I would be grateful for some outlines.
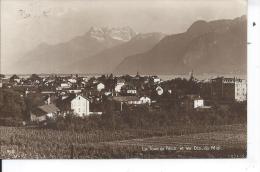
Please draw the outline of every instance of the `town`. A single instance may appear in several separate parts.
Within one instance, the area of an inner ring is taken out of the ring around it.
[[[114,102],[113,107],[109,106],[109,109],[117,113],[123,112],[127,109],[132,109],[144,107],[150,112],[159,112],[168,109],[186,112],[200,111],[209,112],[216,106],[216,102],[219,106],[226,107],[235,102],[241,103],[246,101],[247,95],[246,80],[237,78],[230,78],[218,77],[208,80],[201,81],[196,79],[191,71],[189,78],[176,78],[171,80],[163,81],[157,76],[140,76],[137,72],[136,76],[125,75],[116,77],[111,74],[97,77],[81,77],[76,74],[64,76],[48,75],[43,77],[33,74],[27,78],[21,78],[16,75],[6,78],[2,74],[0,86],[2,90],[1,98],[5,100],[9,98],[2,93],[7,90],[11,90],[18,95],[18,99],[25,103],[25,108],[22,108],[23,118],[24,123],[30,123],[45,124],[50,120],[54,120],[59,116],[65,116],[69,114],[84,118],[93,115],[100,115],[108,111],[104,105],[108,102]],[[3,120],[5,116],[5,106],[1,111]]]
[[[141,76],[138,72],[135,76],[125,75],[120,76],[106,75],[97,76],[63,75],[39,75],[35,74],[25,77],[14,75],[7,77],[1,74],[0,103],[0,130],[2,150],[1,158],[114,158],[122,158],[191,157],[229,157],[235,154],[242,157],[246,156],[247,91],[246,80],[237,78],[216,77],[208,80],[197,80],[192,71],[187,78],[178,77],[167,80],[163,80],[157,76]],[[214,150],[204,151],[178,151],[182,146],[187,145],[199,147],[205,145],[218,147],[218,151]],[[166,149],[162,145],[176,149]],[[227,137],[232,141],[226,142]],[[166,151],[155,151],[163,149]],[[150,149],[151,145],[154,149]]]
[[[77,2],[70,0],[55,2],[50,1],[30,0],[26,3],[18,1],[3,1],[2,29],[3,43],[1,57],[0,76],[0,159],[119,159],[140,158],[144,159],[219,158],[246,158],[248,149],[247,126],[251,126],[247,116],[248,100],[248,93],[247,66],[248,54],[247,47],[249,43],[247,36],[249,23],[246,2],[230,3],[202,2],[156,1],[132,2],[125,0],[121,2],[91,1],[77,0]]]

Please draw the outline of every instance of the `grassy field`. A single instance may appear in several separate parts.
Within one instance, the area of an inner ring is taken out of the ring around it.
[[[0,127],[0,142],[1,152],[0,159],[19,158],[41,158],[45,159],[58,158],[66,159],[71,158],[153,158],[192,158],[196,157],[205,158],[241,158],[246,157],[246,125],[226,125],[221,126],[172,128],[153,130],[134,130],[112,131],[96,131],[85,133],[79,133],[68,131],[59,131],[47,129],[42,129],[19,127]]]

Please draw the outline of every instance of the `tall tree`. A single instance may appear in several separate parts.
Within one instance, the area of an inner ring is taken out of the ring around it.
[[[38,80],[39,82],[41,79],[37,74],[33,74],[30,76],[30,80],[34,81]]]
[[[19,77],[15,74],[10,77],[10,82],[14,82],[16,80],[14,79],[19,79]]]

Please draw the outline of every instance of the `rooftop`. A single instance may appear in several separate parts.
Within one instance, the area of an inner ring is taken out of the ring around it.
[[[59,107],[58,109],[54,104],[47,104],[49,105],[44,105],[37,107],[44,112],[49,113],[51,113],[59,111]]]
[[[117,97],[112,97],[112,100],[122,102],[135,101],[139,101],[140,99],[136,96],[115,96]]]

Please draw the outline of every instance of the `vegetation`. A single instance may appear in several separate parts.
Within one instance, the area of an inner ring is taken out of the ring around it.
[[[148,106],[123,106],[124,111],[120,112],[115,110],[116,106],[116,103],[112,101],[106,101],[102,105],[104,109],[104,114],[100,115],[92,115],[83,119],[72,115],[68,115],[65,117],[57,117],[56,122],[51,123],[46,127],[59,130],[70,130],[80,132],[85,132],[99,130],[111,130],[109,131],[132,129],[148,129],[150,130],[160,128],[165,128],[175,126],[183,126],[187,125],[200,126],[217,125],[240,124],[245,124],[247,120],[246,113],[246,103],[234,103],[227,107],[220,105],[215,105],[213,109],[208,110],[204,111],[194,111],[188,112],[179,110],[174,108],[170,108],[171,102],[169,105],[165,104],[163,105],[169,107],[169,109],[165,108],[159,111],[155,111]]]
[[[73,115],[69,115],[66,117],[58,117],[55,122],[50,124],[48,127],[60,130],[73,130],[83,132],[102,129],[112,130],[133,129],[151,129],[161,127],[169,127],[177,125],[221,125],[242,123],[246,123],[247,118],[246,114],[246,102],[241,103],[233,102],[227,105],[222,105],[215,101],[212,109],[201,111],[183,111],[180,107],[177,95],[169,95],[165,94],[157,99],[157,104],[161,109],[155,111],[154,107],[146,106],[123,106],[123,112],[118,112],[118,104],[105,98],[101,104],[92,104],[93,109],[97,108],[105,113],[100,116],[91,116],[84,119],[75,117]],[[29,111],[34,107],[44,104],[43,97],[38,93],[34,94],[30,94],[24,98],[19,90],[7,89],[0,89],[0,111],[1,125],[4,125],[6,120],[15,122],[29,119]],[[187,82],[183,81],[177,81],[180,82]]]
[[[29,121],[29,113],[33,108],[44,104],[45,97],[38,91],[35,93],[24,95],[25,88],[19,87],[0,89],[0,126],[14,126],[12,127],[0,127],[0,134],[1,158],[112,158],[133,158],[137,157],[142,158],[150,158],[163,156],[168,157],[176,157],[180,156],[187,157],[191,156],[185,153],[167,152],[142,151],[144,145],[152,146],[169,145],[176,146],[189,143],[194,144],[223,144],[227,153],[223,155],[225,152],[211,153],[215,157],[227,157],[233,153],[239,153],[241,156],[246,154],[244,144],[245,146],[247,114],[246,102],[239,103],[235,102],[230,102],[223,104],[217,101],[211,101],[212,108],[208,109],[194,109],[187,111],[181,106],[182,98],[186,95],[199,93],[200,87],[196,81],[177,78],[170,81],[164,82],[160,85],[167,90],[173,90],[172,94],[166,91],[159,97],[154,90],[155,85],[150,81],[143,85],[141,79],[133,80],[133,85],[137,86],[138,92],[142,92],[143,95],[150,95],[155,102],[151,106],[145,105],[140,106],[128,105],[123,104],[123,110],[121,110],[121,104],[111,100],[105,96],[102,97],[102,103],[94,101],[91,105],[92,110],[102,111],[103,115],[91,115],[84,118],[80,118],[70,114],[64,116],[57,116],[54,120],[50,119],[46,125],[40,125],[17,127],[22,125],[23,121]],[[107,89],[114,88],[116,81],[111,74],[109,77],[103,76],[97,79],[105,84]],[[28,79],[33,81],[33,85],[42,85],[39,76],[34,74]],[[47,86],[54,88],[62,82],[62,78],[56,78],[53,85]],[[198,151],[198,157],[209,157]],[[126,75],[122,77],[126,80],[131,80],[131,77]],[[81,79],[76,82],[81,83]],[[226,141],[227,137],[231,140]],[[17,76],[13,76],[14,80]]]
[[[15,125],[20,121],[24,120],[26,112],[26,108],[25,103],[23,99],[19,93],[14,91],[10,89],[0,89],[0,125],[3,125],[8,123],[10,125]]]
[[[5,75],[0,73],[0,79],[5,78]]]
[[[14,82],[16,80],[14,79],[18,79],[20,78],[16,75],[12,75],[10,78],[10,82]]]
[[[81,133],[70,131],[60,131],[48,129],[23,128],[7,127],[0,127],[0,144],[2,152],[1,153],[0,158],[4,159],[9,158],[149,158],[162,157],[166,158],[181,157],[191,157],[191,152],[194,157],[229,157],[234,154],[241,156],[246,156],[245,146],[246,134],[245,130],[246,126],[242,125],[228,125],[226,126],[222,126],[192,127],[188,126],[178,127],[173,127],[165,129],[149,130],[135,130],[135,129],[111,132],[110,131],[102,130],[93,131],[85,133]],[[181,152],[171,151],[162,152],[150,150],[146,151],[143,150],[144,146],[152,146],[156,147],[164,145],[173,146],[183,146],[188,143],[198,146],[206,144],[210,145],[221,146],[221,150],[217,151],[207,151],[207,153],[200,151]],[[228,143],[226,140],[227,136],[229,139]],[[142,138],[141,140],[137,138]]]

